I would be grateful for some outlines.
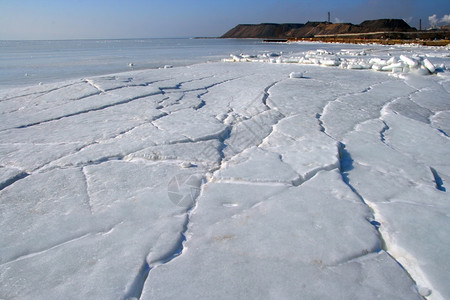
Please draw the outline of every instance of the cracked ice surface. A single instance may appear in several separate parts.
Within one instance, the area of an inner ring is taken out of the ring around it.
[[[169,69],[139,71],[1,91],[0,107],[0,299],[37,299],[63,298],[78,299],[212,299],[280,299],[285,298],[332,299],[444,299],[449,298],[450,240],[449,156],[450,100],[448,88],[449,74],[445,68],[435,75],[424,76],[413,74],[392,77],[387,74],[368,70],[317,67],[313,65],[254,63],[234,64],[221,62]],[[445,50],[419,48],[420,54],[446,62]],[[304,74],[301,78],[289,78],[292,72]]]

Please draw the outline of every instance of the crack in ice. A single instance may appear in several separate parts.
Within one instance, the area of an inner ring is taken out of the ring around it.
[[[446,192],[446,188],[444,187],[442,178],[439,175],[435,168],[430,167],[430,169],[434,178],[434,180],[436,187],[439,191]]]
[[[81,167],[81,171],[83,175],[84,180],[85,188],[87,199],[87,203],[86,203],[88,207],[90,214],[92,215],[93,213],[91,200],[91,196],[89,190],[88,175],[87,175],[84,167]]]
[[[52,250],[59,248],[71,243],[93,236],[104,235],[108,234],[113,231],[115,227],[124,222],[120,222],[104,230],[96,232],[90,232],[68,239],[68,240],[57,243],[56,244],[34,252],[26,254],[23,254],[9,260],[1,264],[0,265],[1,266],[9,265],[10,264],[40,255]]]
[[[350,182],[350,180],[348,176],[348,172],[353,168],[353,160],[349,152],[345,149],[345,145],[342,143],[340,143],[339,151],[339,155],[340,173],[343,181],[356,196],[360,199],[362,203],[368,207],[372,214],[371,221],[368,220],[376,230],[382,245],[382,250],[387,251],[384,240],[379,230],[379,222],[375,218],[374,209],[370,205],[364,198],[356,189]]]
[[[74,82],[69,84],[60,86],[57,87],[49,90],[39,92],[35,92],[27,94],[24,94],[8,98],[0,99],[1,102],[15,99],[19,98],[24,97],[35,95],[38,96],[35,98],[38,98],[45,95],[58,90],[75,85],[76,85],[80,82]]]
[[[189,227],[191,217],[198,205],[198,200],[202,195],[204,187],[207,183],[204,183],[202,179],[202,184],[200,188],[200,194],[195,197],[192,197],[193,203],[186,211],[184,214],[185,216],[185,221],[179,238],[176,242],[174,247],[172,251],[161,257],[157,260],[153,261],[148,261],[145,258],[144,262],[140,268],[137,275],[134,280],[129,291],[126,292],[124,299],[135,298],[140,299],[144,288],[147,281],[151,279],[151,275],[152,271],[162,265],[169,263],[178,257],[182,255],[186,248],[184,244],[188,241],[187,234]]]
[[[18,181],[23,179],[29,176],[30,174],[26,172],[21,172],[13,177],[8,179],[3,182],[0,182],[0,191],[12,185]]]
[[[38,122],[34,122],[29,124],[23,125],[17,127],[13,127],[13,129],[22,129],[43,124],[50,122],[59,120],[88,113],[103,110],[112,107],[121,105],[129,103],[136,100],[151,96],[154,96],[162,93],[158,92],[152,92],[154,93],[150,93],[137,96],[132,98],[126,99],[116,102],[109,104],[101,105],[101,106],[75,112],[61,116],[56,117],[49,119],[43,120]],[[10,130],[8,129],[3,129],[5,130],[1,130],[1,131]]]

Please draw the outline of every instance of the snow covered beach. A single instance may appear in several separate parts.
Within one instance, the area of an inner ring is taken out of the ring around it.
[[[0,90],[1,136],[0,175],[0,299],[39,299],[175,299],[375,299],[448,299],[450,295],[450,200],[448,190],[450,178],[450,99],[449,50],[444,48],[384,47],[354,51],[344,44],[338,54],[327,45],[318,45],[318,51],[286,56],[251,57],[234,55],[240,62],[218,62],[166,69],[144,70],[20,88]],[[424,75],[425,58],[437,68],[433,75]],[[389,70],[375,71],[374,65],[385,67],[395,65]]]

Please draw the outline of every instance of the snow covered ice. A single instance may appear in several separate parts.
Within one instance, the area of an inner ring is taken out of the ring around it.
[[[370,47],[335,51],[336,45],[317,44],[319,50],[287,55],[268,52],[258,55],[234,54],[226,61],[188,66],[136,71],[33,86],[0,90],[0,299],[375,299],[450,299],[450,198],[448,192],[450,177],[450,74],[446,66],[450,64],[449,49],[420,47]]]

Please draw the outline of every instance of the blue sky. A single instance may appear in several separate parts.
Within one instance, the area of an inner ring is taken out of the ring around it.
[[[420,17],[424,27],[429,26],[428,17],[436,13],[438,20],[450,14],[450,0],[353,0],[345,1],[323,0],[240,0],[217,1],[212,0],[13,0],[0,0],[0,39],[68,39],[91,38],[131,38],[166,37],[219,36],[239,23],[260,23],[264,22],[287,23],[304,23],[308,21],[325,21],[330,10],[332,22],[350,22],[356,24],[368,19],[389,18],[400,18],[405,20],[411,25],[417,28]]]

